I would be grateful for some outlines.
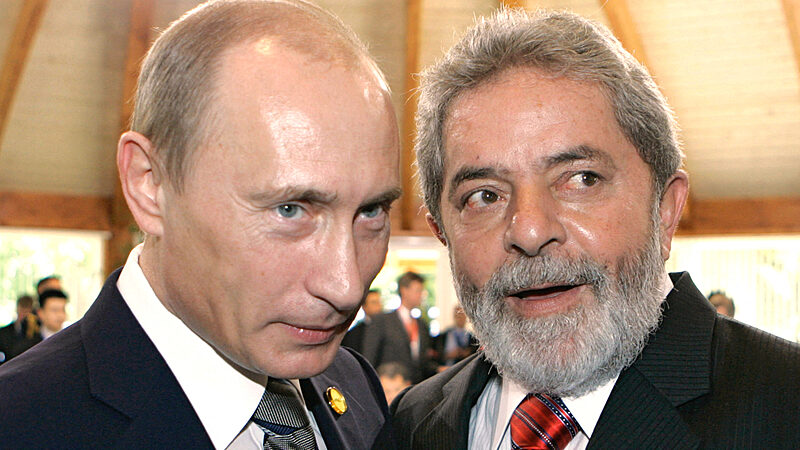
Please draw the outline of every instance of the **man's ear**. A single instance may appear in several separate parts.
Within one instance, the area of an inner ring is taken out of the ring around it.
[[[153,145],[148,138],[137,132],[129,131],[122,134],[118,143],[117,162],[122,190],[129,208],[136,222],[142,231],[149,235],[160,236],[163,232],[163,196],[161,191],[164,178],[157,163]]]
[[[685,203],[688,197],[689,184],[686,172],[682,170],[678,170],[666,183],[664,192],[661,199],[659,213],[660,223],[661,256],[665,262],[669,257],[671,249],[671,242],[680,220]]]
[[[430,213],[426,213],[426,218],[428,225],[432,232],[439,241],[446,247],[447,245],[447,241],[443,231],[437,223]]]

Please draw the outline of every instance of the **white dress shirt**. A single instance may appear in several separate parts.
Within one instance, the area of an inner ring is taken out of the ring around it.
[[[241,373],[218,354],[214,348],[188,328],[180,319],[168,311],[157,297],[144,275],[138,263],[142,245],[138,245],[130,254],[117,282],[117,286],[123,298],[135,317],[168,365],[190,402],[216,449],[262,449],[264,432],[250,420],[264,392],[267,380],[266,376],[253,380]],[[320,449],[326,448],[313,415],[307,411]],[[299,390],[298,380],[291,380]]]
[[[507,450],[511,448],[509,423],[515,409],[528,393],[525,389],[512,380],[503,378],[495,374],[488,382],[472,410],[470,416],[468,446],[469,450]],[[591,392],[580,397],[567,397],[562,399],[579,424],[582,431],[571,440],[565,450],[585,450],[596,425],[619,376],[619,372],[614,378]],[[673,286],[668,275],[665,271],[662,281],[663,298],[666,298]]]

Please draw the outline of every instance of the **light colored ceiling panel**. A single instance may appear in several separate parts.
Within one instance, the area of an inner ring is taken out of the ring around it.
[[[542,8],[560,10],[567,10],[601,23],[608,27],[609,23],[608,19],[599,1],[597,0],[528,0],[526,3],[528,9]]]
[[[379,2],[372,0],[320,0],[319,4],[341,18],[343,22],[352,28],[359,37],[368,47],[372,55],[385,75],[394,95],[393,100],[398,118],[402,117],[404,103],[405,61],[406,41],[405,37],[406,27],[406,0],[386,0]]]
[[[498,7],[499,2],[490,0],[440,0],[438,1],[423,1],[419,59],[420,68],[424,68],[440,59],[445,50],[449,49],[464,32],[470,26],[474,23],[474,16],[489,15]]]
[[[39,32],[34,43],[10,116],[8,130],[0,148],[0,189],[79,194],[112,195],[115,176],[113,163],[119,126],[123,54],[119,51],[126,41],[129,1],[63,0],[49,3]]]
[[[697,198],[795,196],[800,192],[800,137],[800,86],[782,9],[779,1],[705,1],[673,0],[668,2],[648,0],[628,3],[647,48],[650,68],[677,114],[687,157],[687,166],[692,178],[692,192]]]

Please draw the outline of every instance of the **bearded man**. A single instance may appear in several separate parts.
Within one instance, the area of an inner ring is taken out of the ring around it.
[[[688,192],[688,177],[682,170],[675,123],[667,103],[649,75],[604,27],[569,13],[503,10],[479,22],[435,65],[423,74],[417,124],[417,155],[430,228],[448,248],[458,295],[482,345],[482,351],[396,398],[391,407],[403,448],[434,449],[692,448],[793,447],[800,441],[800,396],[794,386],[800,373],[800,346],[717,315],[686,273],[667,274],[664,267]]]

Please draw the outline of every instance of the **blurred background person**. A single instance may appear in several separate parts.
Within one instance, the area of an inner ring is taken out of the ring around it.
[[[401,304],[396,310],[375,316],[372,323],[365,331],[363,343],[363,354],[375,368],[387,362],[398,362],[409,371],[411,381],[416,383],[436,373],[438,365],[432,357],[432,342],[427,321],[418,314],[425,290],[423,277],[417,273],[409,271],[399,277],[397,283]]]
[[[0,364],[12,358],[12,351],[19,341],[24,340],[28,327],[29,316],[35,325],[37,319],[32,315],[34,299],[29,295],[22,295],[17,299],[16,306],[16,319],[12,322],[0,329]]]
[[[26,330],[25,336],[15,344],[11,352],[12,357],[18,356],[40,342],[51,337],[61,330],[66,319],[66,304],[68,300],[67,296],[63,291],[56,289],[49,289],[41,293],[39,297],[39,307],[36,311],[36,315],[39,320],[39,325],[34,331],[30,319],[28,321],[29,330]]]
[[[455,306],[453,314],[455,326],[449,328],[443,333],[444,337],[444,347],[443,352],[444,366],[451,366],[476,352],[478,345],[477,341],[472,334],[466,327],[467,323],[467,317],[464,311],[460,306]]]
[[[366,328],[371,324],[373,317],[381,313],[383,309],[382,301],[380,292],[376,289],[370,289],[367,294],[362,307],[364,314],[363,318],[349,330],[343,339],[341,345],[349,347],[362,354],[363,342]]]
[[[388,403],[391,403],[394,398],[403,390],[407,387],[411,385],[411,382],[407,368],[401,364],[396,362],[391,362],[383,364],[376,369]]]
[[[60,278],[56,275],[49,275],[39,280],[37,284],[37,295],[42,295],[43,292],[50,290],[59,290],[63,291],[62,284]]]
[[[709,294],[708,298],[711,304],[715,307],[717,312],[728,317],[733,318],[735,313],[735,306],[733,300],[729,297],[722,291],[713,291]]]

